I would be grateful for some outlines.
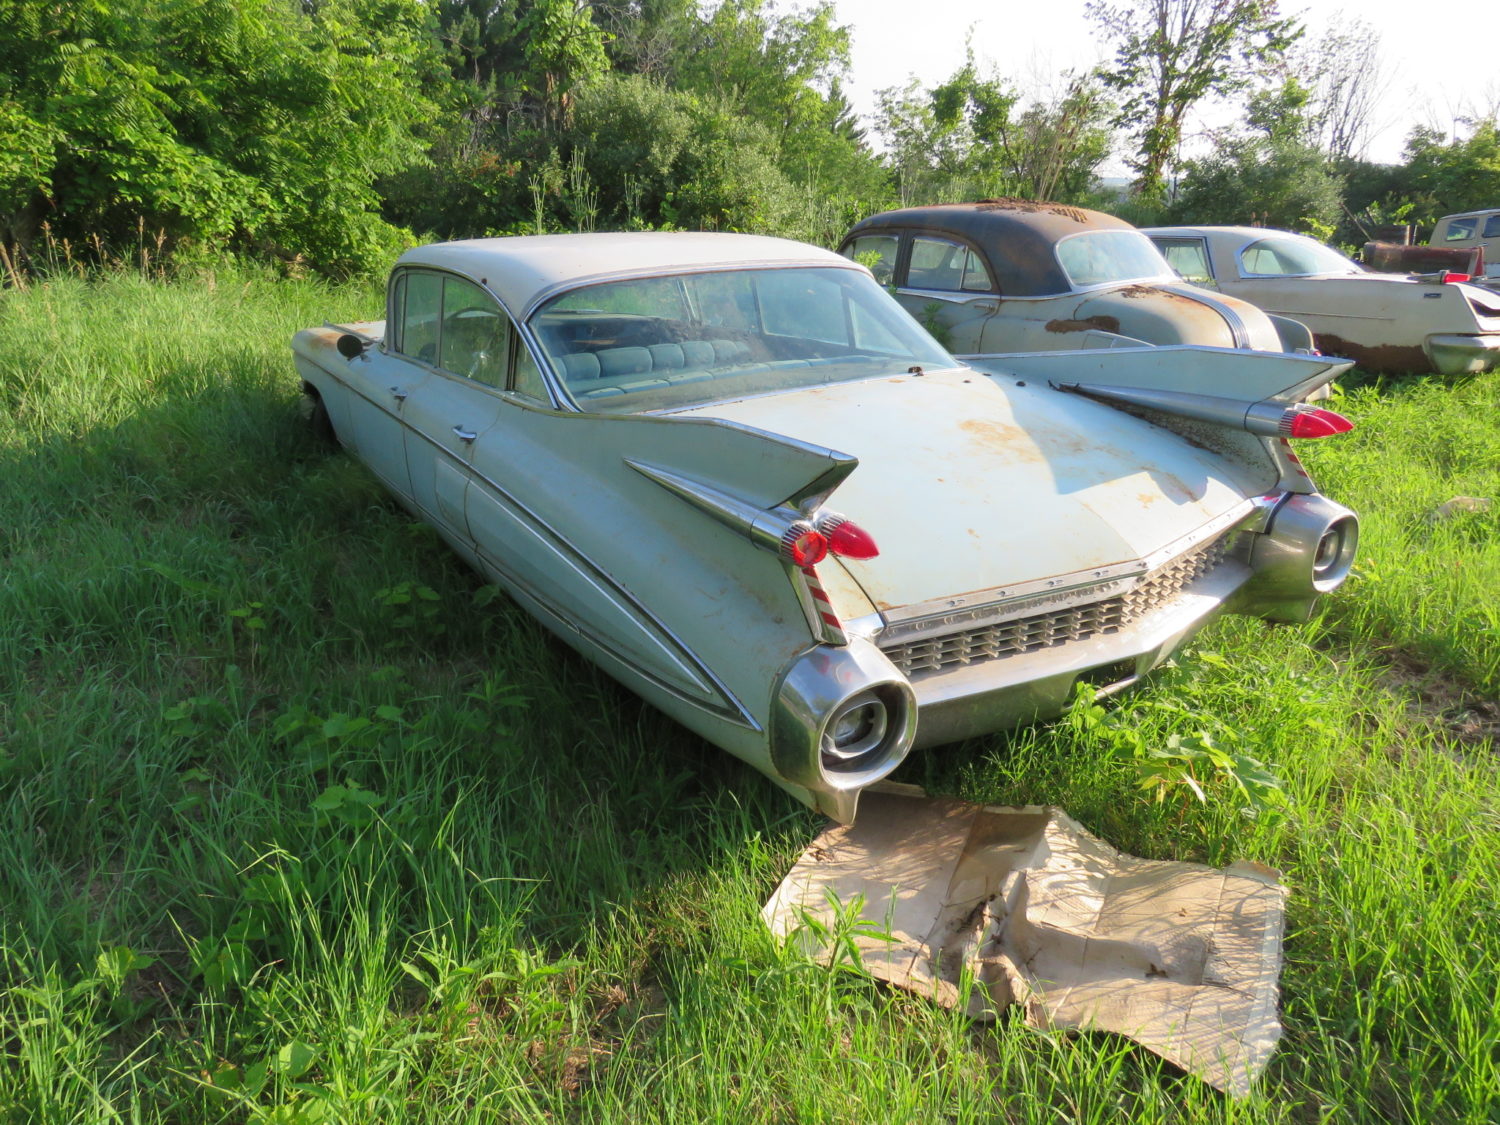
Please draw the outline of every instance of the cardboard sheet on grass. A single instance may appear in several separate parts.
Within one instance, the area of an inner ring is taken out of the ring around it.
[[[812,843],[763,909],[764,920],[780,937],[797,931],[802,915],[830,919],[829,891],[845,906],[863,895],[862,916],[895,941],[863,935],[857,939],[865,965],[874,976],[982,1018],[1010,1003],[1023,1005],[1031,1025],[1122,1033],[1220,1090],[1242,1097],[1264,1067],[1281,1032],[1276,1005],[1286,893],[1273,870],[1245,862],[1220,870],[1194,864],[1145,860],[1121,854],[1056,809],[989,807],[927,797],[916,787],[891,785],[866,791],[854,826],[832,826]],[[959,985],[965,968],[975,985],[965,999]]]

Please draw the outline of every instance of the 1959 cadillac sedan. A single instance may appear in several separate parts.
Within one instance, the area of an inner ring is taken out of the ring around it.
[[[567,642],[659,708],[835,818],[851,820],[860,790],[891,772],[912,749],[1058,713],[1081,678],[1111,690],[1131,685],[1221,610],[1299,621],[1347,575],[1355,551],[1356,517],[1317,492],[1288,442],[1347,430],[1345,419],[1298,402],[1342,368],[1323,358],[1195,348],[1057,353],[965,367],[940,348],[858,264],[813,246],[747,235],[637,233],[491,239],[426,246],[404,254],[391,276],[385,322],[306,329],[292,343],[312,414],[463,556]],[[1211,367],[1216,395],[1193,392]]]

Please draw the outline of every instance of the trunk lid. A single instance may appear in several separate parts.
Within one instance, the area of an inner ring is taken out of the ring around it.
[[[1246,494],[1227,461],[1162,429],[1110,408],[1040,385],[956,369],[923,375],[903,374],[699,407],[680,413],[720,418],[845,451],[859,459],[859,467],[838,488],[829,505],[871,532],[881,551],[875,560],[839,560],[880,611],[1141,559],[1239,506]]]

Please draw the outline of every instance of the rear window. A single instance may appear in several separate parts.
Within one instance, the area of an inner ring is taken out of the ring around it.
[[[866,272],[843,268],[807,267],[737,270],[624,280],[573,290],[543,305],[529,321],[548,359],[576,404],[585,411],[626,413],[683,408],[714,401],[902,372],[916,365],[930,370],[958,365]]]
[[[1494,214],[1486,217],[1483,233],[1483,238],[1500,238],[1500,214]]]
[[[1264,239],[1251,243],[1240,252],[1241,274],[1247,276],[1310,276],[1331,274],[1350,275],[1364,272],[1356,264],[1336,251],[1310,239],[1291,236]]]
[[[1169,278],[1173,276],[1172,271],[1155,246],[1144,234],[1134,230],[1113,230],[1088,232],[1070,236],[1057,242],[1056,255],[1074,288],[1086,288],[1096,285]]]

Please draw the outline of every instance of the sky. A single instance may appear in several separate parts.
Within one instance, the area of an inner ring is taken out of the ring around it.
[[[874,112],[877,89],[904,85],[913,74],[929,87],[947,78],[963,63],[966,36],[970,35],[976,59],[983,65],[994,64],[1017,88],[1043,90],[1059,85],[1059,76],[1068,69],[1083,70],[1108,59],[1110,52],[1084,14],[1085,0],[835,0],[839,22],[852,28],[852,75],[846,91],[857,110],[868,117]],[[1411,126],[1428,123],[1448,132],[1463,113],[1500,103],[1500,68],[1495,65],[1492,0],[1424,0],[1419,4],[1383,0],[1281,0],[1282,13],[1300,18],[1310,39],[1359,18],[1379,35],[1383,92],[1366,158],[1383,162],[1398,161]],[[1221,107],[1208,110],[1199,122],[1219,127],[1234,123],[1235,111]],[[1117,155],[1103,170],[1108,175],[1124,171]]]

